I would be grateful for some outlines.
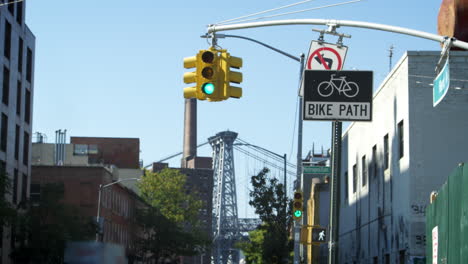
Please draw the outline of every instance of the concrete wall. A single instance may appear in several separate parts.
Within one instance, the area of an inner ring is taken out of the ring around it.
[[[54,164],[55,149],[55,144],[49,143],[32,143],[32,165],[48,165],[52,166],[57,164]],[[63,165],[88,166],[88,156],[74,155],[74,148],[73,144],[65,144],[65,160],[63,161]]]
[[[385,263],[386,253],[392,263],[423,256],[425,251],[425,236],[424,225],[425,207],[428,203],[430,192],[440,186],[457,163],[468,159],[468,141],[464,140],[462,131],[468,131],[468,120],[466,116],[468,109],[468,83],[453,81],[465,79],[468,68],[468,52],[451,52],[451,88],[445,100],[434,109],[432,105],[432,82],[435,76],[434,68],[441,52],[414,52],[410,51],[402,57],[374,95],[373,108],[373,122],[352,123],[343,136],[342,170],[341,177],[340,246],[340,263],[371,263],[376,257],[379,263]],[[389,168],[384,170],[384,137],[388,134],[389,141]],[[403,122],[403,157],[400,158],[398,123]],[[364,154],[366,159],[367,183],[363,184],[362,174],[363,170],[362,161]],[[357,189],[353,190],[353,165],[357,167]],[[373,173],[373,160],[377,163],[376,173]],[[348,185],[345,187],[345,171],[348,176]],[[372,158],[374,145],[376,148],[376,158]],[[462,90],[455,90],[454,86],[461,86]],[[348,190],[347,198],[344,187]]]

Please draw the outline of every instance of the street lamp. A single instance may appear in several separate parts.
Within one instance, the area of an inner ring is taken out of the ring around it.
[[[134,180],[138,181],[141,179],[137,178],[129,178],[127,179],[123,179],[104,185],[100,184],[99,186],[98,201],[97,214],[96,218],[96,222],[98,226],[96,233],[96,242],[99,242],[100,224],[100,220],[99,222],[100,217],[101,201],[101,197],[102,189],[106,188],[115,184],[125,181]]]

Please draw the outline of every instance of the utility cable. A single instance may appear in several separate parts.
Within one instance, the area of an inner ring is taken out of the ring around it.
[[[0,4],[0,6],[3,6],[16,3],[25,1],[23,0],[17,0],[15,1],[9,2]]]
[[[281,16],[283,16],[293,14],[300,13],[308,11],[321,9],[325,8],[338,6],[348,4],[359,2],[364,0],[355,0],[351,1],[334,4],[318,7],[301,10],[284,13],[267,16],[256,18],[247,19],[243,20],[238,20],[234,22],[236,23],[245,22],[270,18]]]
[[[300,2],[284,6],[267,10],[255,13],[248,15],[242,16],[237,18],[225,20],[215,24],[217,25],[226,24],[226,23],[238,20],[245,18],[270,12],[275,11],[282,9],[287,8],[305,3],[310,2],[315,0],[306,0]]]

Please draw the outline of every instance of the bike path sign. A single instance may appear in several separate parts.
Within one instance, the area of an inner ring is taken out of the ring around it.
[[[343,67],[346,54],[348,48],[345,46],[327,43],[316,41],[312,41],[309,51],[306,64],[306,70],[341,70]]]
[[[303,120],[324,120],[347,121],[372,121],[372,102],[373,80],[373,71],[341,71],[319,70],[306,70],[304,73],[303,85],[304,89]]]

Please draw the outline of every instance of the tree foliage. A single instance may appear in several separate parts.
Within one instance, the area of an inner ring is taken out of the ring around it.
[[[7,226],[11,224],[14,220],[16,216],[16,210],[12,204],[12,203],[7,200],[6,197],[7,194],[11,194],[12,187],[11,186],[11,180],[8,176],[4,171],[0,171],[0,227]]]
[[[138,184],[141,196],[153,208],[139,210],[138,215],[138,222],[142,224],[145,235],[139,242],[140,254],[156,261],[161,257],[182,256],[192,256],[198,254],[200,251],[209,246],[210,242],[206,233],[202,232],[199,217],[200,211],[203,207],[203,202],[198,198],[198,194],[196,190],[189,190],[186,184],[187,177],[178,170],[166,168],[159,172],[155,173],[145,172],[145,175]]]
[[[138,210],[137,217],[137,222],[141,224],[142,226],[143,237],[138,240],[138,253],[142,256],[144,256],[144,261],[152,260],[157,261],[163,258],[179,256],[192,256],[198,254],[200,248],[209,246],[209,240],[206,235],[196,230],[192,230],[192,232],[188,232],[178,225],[161,214],[158,209],[153,207],[146,209]]]
[[[253,189],[250,193],[250,199],[249,204],[255,208],[255,211],[259,216],[263,223],[255,232],[249,234],[249,241],[241,243],[240,246],[246,256],[247,263],[259,263],[258,259],[261,254],[262,263],[272,263],[276,261],[279,263],[286,263],[292,249],[292,244],[288,237],[288,230],[292,220],[288,208],[291,202],[286,196],[284,189],[284,185],[274,178],[268,178],[269,169],[265,168],[257,174],[251,177],[251,181]]]
[[[46,184],[41,186],[40,201],[28,201],[25,207],[27,210],[19,214],[16,223],[16,239],[19,243],[19,247],[13,250],[11,257],[20,263],[24,262],[43,263],[63,263],[63,257],[66,241],[74,241],[89,240],[93,238],[95,233],[96,227],[92,219],[83,219],[75,207],[61,202],[64,196],[64,189],[63,184],[56,183]]]
[[[182,174],[179,170],[166,168],[157,173],[146,172],[144,176],[138,185],[142,198],[151,205],[156,208],[168,219],[178,224],[187,222],[196,227],[200,209],[203,207],[203,203],[197,196],[196,190],[188,190],[186,187],[186,175]]]

